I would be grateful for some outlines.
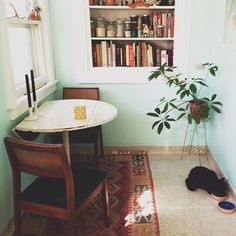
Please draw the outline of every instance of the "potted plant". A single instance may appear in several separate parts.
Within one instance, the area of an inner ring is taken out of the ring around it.
[[[148,116],[152,116],[157,120],[152,124],[152,129],[156,128],[159,135],[165,128],[170,129],[172,123],[180,120],[184,118],[187,118],[189,124],[192,124],[192,122],[196,122],[198,125],[200,122],[208,120],[213,112],[221,113],[222,103],[216,100],[217,94],[214,94],[208,97],[201,96],[202,89],[208,87],[207,82],[208,77],[215,78],[218,68],[215,64],[211,63],[206,63],[201,65],[201,68],[205,70],[205,76],[202,78],[198,77],[194,78],[186,78],[180,73],[176,73],[177,67],[175,66],[168,66],[165,64],[162,65],[154,71],[153,70],[148,78],[149,82],[154,79],[163,78],[166,80],[166,84],[171,88],[174,87],[176,90],[176,96],[168,101],[164,96],[160,101],[160,102],[154,110],[154,112],[147,113]]]

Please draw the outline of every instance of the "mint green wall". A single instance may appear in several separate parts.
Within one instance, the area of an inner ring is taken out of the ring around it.
[[[223,110],[223,114],[215,118],[214,124],[210,124],[208,128],[209,132],[209,145],[214,155],[224,174],[230,183],[236,191],[236,147],[235,142],[236,124],[235,119],[236,113],[234,104],[235,100],[236,82],[236,70],[235,72],[236,64],[235,56],[236,54],[236,44],[230,45],[225,44],[224,37],[225,12],[222,12],[222,9],[224,9],[226,1],[219,1],[216,5],[215,19],[216,25],[215,30],[213,36],[216,42],[213,52],[220,69],[219,77],[218,81],[214,85],[215,90],[217,91],[220,96],[221,100],[224,105]],[[230,25],[232,22],[230,20]]]
[[[6,112],[5,105],[5,98],[4,93],[3,86],[0,86],[0,101],[1,99],[0,108],[0,131],[1,129],[0,136],[0,141],[1,139],[0,146],[0,210],[1,208],[0,215],[0,229],[2,229],[4,225],[5,226],[9,219],[12,214],[12,190],[10,186],[12,185],[11,178],[11,171],[8,160],[6,155],[5,148],[3,143],[3,139],[4,137],[9,135],[9,131],[11,127],[11,124],[9,120],[8,113]],[[3,82],[2,71],[1,64],[3,63],[0,63],[0,79],[1,85]]]
[[[9,115],[6,109],[5,104],[5,94],[4,87],[5,86],[0,86],[0,124],[0,141],[1,139],[0,146],[0,210],[0,234],[8,222],[13,213],[13,206],[12,201],[13,203],[12,186],[12,177],[10,165],[8,159],[3,140],[6,136],[10,137],[13,136],[11,129],[23,118],[21,117],[14,121],[9,120]],[[0,52],[0,83],[3,85],[4,81],[3,80],[3,72],[2,63],[1,63],[4,58]],[[32,179],[32,177],[28,175],[24,175],[22,179],[22,183],[23,187],[27,185]],[[55,95],[51,95],[48,99],[52,99],[55,98]]]
[[[174,129],[160,136],[151,130],[153,119],[144,115],[154,108],[159,99],[164,96],[169,96],[170,91],[166,89],[164,84],[82,84],[78,84],[78,79],[84,74],[81,74],[81,68],[87,65],[86,48],[85,44],[86,40],[85,17],[85,10],[81,1],[71,0],[66,1],[50,0],[50,13],[51,19],[56,77],[60,82],[61,86],[98,86],[101,91],[101,99],[113,104],[118,108],[119,114],[117,118],[108,124],[104,125],[104,143],[109,146],[122,145],[135,146],[140,145],[153,146],[163,146],[182,145],[185,129],[185,122],[176,124]],[[191,49],[189,53],[189,70],[192,74],[195,64],[207,61],[216,61],[220,68],[220,75],[217,79],[217,83],[213,85],[219,93],[221,100],[224,104],[223,115],[215,117],[214,121],[208,127],[208,142],[210,148],[231,184],[236,188],[236,172],[234,169],[236,165],[236,152],[234,143],[235,120],[234,122],[235,112],[231,105],[234,100],[234,89],[236,86],[235,74],[234,70],[236,62],[234,58],[236,51],[226,47],[222,47],[219,38],[222,38],[221,32],[222,24],[222,17],[218,17],[224,13],[222,5],[225,1],[202,0],[192,1],[191,24]],[[0,153],[0,230],[5,226],[12,214],[12,209],[11,170],[7,159],[3,142],[0,143]],[[8,114],[5,109],[3,86],[0,86],[0,129],[1,131],[0,136],[1,140],[6,136],[11,135],[10,129],[17,123],[9,120]],[[3,84],[1,61],[4,59],[0,52],[0,80]],[[61,95],[60,89],[57,95]],[[227,86],[230,81],[230,88]]]

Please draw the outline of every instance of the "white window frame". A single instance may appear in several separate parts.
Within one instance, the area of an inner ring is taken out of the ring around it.
[[[11,61],[11,57],[9,48],[8,29],[9,25],[25,24],[26,26],[32,23],[32,21],[19,19],[7,19],[5,12],[5,1],[0,1],[0,49],[0,62],[3,67],[3,78],[5,89],[6,103],[6,107],[9,113],[11,121],[15,119],[28,110],[27,97],[25,94],[19,96],[19,94],[22,94],[22,90],[25,90],[24,86],[18,87],[18,89],[15,85],[12,69]],[[40,0],[39,5],[42,10],[41,15],[42,20],[39,22],[33,22],[33,23],[41,25],[41,34],[43,45],[43,49],[39,48],[41,51],[41,58],[44,62],[45,74],[45,78],[36,78],[36,88],[40,83],[42,86],[36,90],[37,97],[37,101],[39,102],[46,97],[55,91],[57,82],[55,78],[53,60],[51,44],[50,33],[49,21],[48,4],[48,0]]]

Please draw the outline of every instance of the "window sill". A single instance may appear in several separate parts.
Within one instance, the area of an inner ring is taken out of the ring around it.
[[[10,119],[13,120],[14,120],[28,110],[27,101],[27,96],[25,95],[26,96],[22,96],[18,99],[16,104],[15,107],[7,107],[7,109],[10,115]],[[58,81],[52,81],[54,82],[49,82],[45,85],[39,89],[37,91],[37,102],[40,102],[45,98],[51,94],[57,89],[57,85]]]

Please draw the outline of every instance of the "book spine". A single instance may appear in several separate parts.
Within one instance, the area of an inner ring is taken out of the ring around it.
[[[128,66],[130,66],[129,63],[129,45],[127,45],[129,44],[125,45],[125,49],[126,53],[125,52],[126,56],[126,66],[130,67]]]
[[[103,67],[107,67],[108,66],[108,62],[107,47],[107,42],[106,41],[102,41],[101,43],[102,53],[102,65]]]
[[[167,37],[171,37],[171,13],[168,13],[167,16]]]
[[[116,46],[113,42],[111,45],[112,49],[111,47],[112,55],[112,66],[115,67],[116,65]]]
[[[164,31],[163,36],[166,37],[167,37],[167,13],[163,13],[162,15],[162,19],[163,31]]]
[[[97,55],[96,48],[96,44],[92,44],[92,57],[93,67],[97,67]]]
[[[156,66],[160,66],[161,64],[161,52],[160,48],[157,48],[156,51]]]
[[[161,64],[162,66],[165,62],[167,65],[167,54],[166,50],[161,50]]]
[[[171,31],[171,37],[174,37],[174,16],[172,13],[171,18],[171,27],[170,25]]]
[[[129,50],[129,65],[130,67],[134,67],[135,65],[135,60],[134,55],[133,44],[129,44],[128,46]]]

